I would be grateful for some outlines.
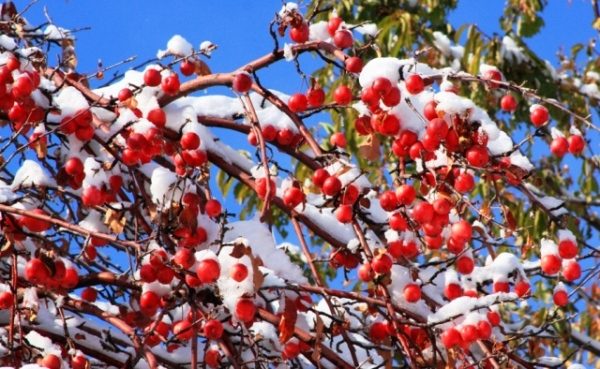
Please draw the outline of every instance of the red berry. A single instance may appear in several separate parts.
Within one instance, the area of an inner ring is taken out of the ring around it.
[[[219,278],[220,274],[220,266],[217,260],[213,259],[205,259],[200,261],[196,270],[197,278],[203,283],[213,283]]]
[[[17,100],[23,99],[29,96],[35,88],[35,87],[31,79],[27,75],[23,75],[14,81],[12,88],[12,93],[13,97]]]
[[[90,367],[90,365],[88,361],[84,356],[78,355],[74,356],[71,360],[71,365],[72,369],[86,369]]]
[[[148,86],[154,87],[159,85],[161,82],[162,77],[161,76],[160,72],[155,69],[151,68],[147,70],[146,70],[144,74],[144,83]]]
[[[326,169],[320,168],[313,173],[312,180],[315,185],[316,186],[320,188],[324,186],[323,185],[326,179],[330,177],[329,173]]]
[[[306,95],[308,107],[312,108],[316,108],[320,107],[324,103],[325,97],[325,93],[322,88],[311,88],[307,91]]]
[[[266,177],[263,177],[256,180],[255,185],[255,189],[258,197],[263,200],[267,198],[267,196],[270,198],[274,197],[276,192],[276,185],[273,179],[269,179],[268,182]],[[269,184],[269,188],[267,188],[267,184]]]
[[[348,72],[353,73],[359,73],[362,71],[363,65],[363,60],[358,57],[350,57],[345,60],[345,67]]]
[[[367,262],[361,265],[358,270],[358,278],[364,282],[368,282],[372,280],[374,278],[375,274],[371,266],[371,264]]]
[[[399,104],[400,102],[401,95],[400,91],[397,87],[393,86],[388,92],[388,93],[384,95],[381,99],[384,104],[385,105],[389,107],[393,107]]]
[[[13,56],[10,56],[6,61],[6,65],[5,63],[6,68],[10,71],[14,71],[19,69],[21,65],[19,59]]]
[[[182,149],[185,150],[194,150],[199,148],[200,144],[200,139],[198,135],[196,133],[192,132],[188,132],[184,134],[183,134],[180,140],[180,144]]]
[[[205,210],[206,214],[210,217],[216,218],[217,217],[222,214],[222,209],[221,205],[219,201],[215,199],[210,199],[206,202],[205,206]]]
[[[397,199],[396,195],[394,191],[388,190],[381,194],[379,197],[380,206],[381,206],[383,210],[391,212],[398,208],[400,204],[399,203]]]
[[[288,102],[288,106],[291,111],[295,113],[303,112],[307,109],[308,105],[307,97],[303,94],[299,93],[296,93],[289,98]]]
[[[193,74],[195,71],[196,67],[194,63],[194,62],[187,60],[183,60],[180,65],[180,69],[181,73],[185,76],[189,76]]]
[[[432,203],[432,205],[434,210],[436,214],[442,215],[446,215],[449,214],[450,210],[451,210],[452,204],[448,199],[441,197],[437,199]]]
[[[465,155],[468,163],[473,166],[478,167],[483,167],[487,164],[489,160],[489,156],[487,148],[483,146],[476,145],[468,149]]]
[[[380,78],[376,78],[372,85],[372,89],[380,96],[384,96],[385,95],[389,92],[392,87],[392,84],[389,79],[382,77],[378,77]]]
[[[447,135],[449,130],[448,125],[444,119],[438,118],[434,118],[429,121],[427,128],[427,132],[431,135],[440,140],[445,138]]]
[[[566,263],[563,268],[562,273],[562,274],[566,281],[572,282],[580,278],[582,273],[580,264],[576,261],[575,260],[571,260]]]
[[[353,44],[353,37],[351,32],[345,29],[338,29],[335,33],[333,37],[333,42],[335,46],[341,49],[350,48]]]
[[[531,109],[530,114],[530,119],[533,124],[537,127],[539,127],[543,125],[547,122],[549,118],[549,114],[548,109],[541,105],[536,105]]]
[[[253,320],[256,313],[256,307],[253,300],[246,298],[242,298],[237,301],[235,308],[235,314],[237,318],[241,321],[245,323],[249,323]]]
[[[480,320],[477,324],[478,337],[481,339],[486,340],[490,338],[492,333],[492,328],[491,324],[484,320]]]
[[[416,284],[411,283],[406,285],[403,292],[404,298],[405,298],[407,302],[412,303],[419,301],[421,298],[421,288]]]
[[[62,364],[62,363],[61,359],[57,356],[53,354],[47,354],[41,361],[41,366],[42,366],[48,369],[60,369]]]
[[[416,197],[416,191],[413,186],[406,184],[402,185],[396,189],[396,196],[400,204],[406,206],[411,205],[414,201]]]
[[[176,94],[179,90],[180,86],[180,83],[179,78],[177,74],[171,74],[162,80],[161,87],[164,93],[168,95],[172,95]]]
[[[70,289],[76,287],[79,282],[79,276],[77,270],[73,268],[66,268],[64,277],[62,280],[62,284],[64,288]],[[48,270],[48,274],[49,276],[49,272]]]
[[[496,293],[502,292],[506,293],[510,292],[510,287],[508,282],[502,281],[498,281],[493,283],[493,292]]]
[[[453,328],[449,328],[442,333],[442,342],[445,347],[449,349],[455,346],[460,346],[462,342],[462,338],[461,335],[457,329]]]
[[[472,191],[473,190],[475,185],[473,176],[467,172],[463,172],[456,177],[454,182],[454,186],[457,191],[464,194],[464,193],[468,193]]]
[[[330,142],[332,146],[335,146],[341,148],[345,148],[347,144],[345,135],[341,132],[335,132],[330,138]]]
[[[150,110],[147,115],[147,119],[152,123],[159,128],[163,128],[165,126],[166,122],[166,115],[164,111],[163,110],[159,108],[155,108],[155,109]]]
[[[322,188],[323,193],[328,196],[334,196],[339,193],[342,187],[342,184],[338,177],[334,176],[330,176],[324,180]]]
[[[553,275],[557,274],[560,270],[562,262],[560,256],[552,254],[547,254],[542,257],[541,262],[541,268],[544,273],[549,275]]]
[[[530,285],[527,281],[523,280],[519,280],[515,285],[515,294],[516,292],[519,297],[521,297],[525,296],[531,293]]]
[[[450,283],[445,286],[444,293],[445,297],[449,300],[453,300],[463,295],[463,291],[462,287],[458,284],[454,283]]]
[[[387,338],[389,334],[386,322],[375,322],[370,326],[369,331],[369,335],[371,339],[375,342],[380,342]]]
[[[407,221],[404,216],[400,213],[395,213],[390,216],[389,221],[390,228],[397,231],[403,231],[407,229],[408,225]]]
[[[288,341],[284,346],[282,351],[283,357],[289,360],[296,358],[300,353],[300,345],[297,343],[292,341]]]
[[[160,302],[160,297],[154,292],[150,291],[146,291],[141,295],[139,303],[140,307],[142,311],[145,315],[150,316],[154,315],[159,306]]]
[[[192,323],[185,319],[183,319],[173,324],[172,330],[175,337],[177,339],[184,342],[190,340],[194,335],[194,329],[192,329]]]
[[[585,142],[582,136],[578,135],[573,135],[568,138],[569,149],[568,149],[570,153],[574,155],[578,155],[582,153],[582,152],[585,147]]]
[[[204,361],[209,367],[213,368],[217,368],[220,364],[220,354],[218,350],[214,349],[208,349],[205,353],[204,357]]]
[[[351,205],[341,205],[336,209],[335,213],[336,219],[341,223],[345,223],[343,224],[349,223],[352,221],[353,217],[353,210]]]
[[[9,309],[12,305],[13,307],[14,297],[11,291],[5,291],[0,293],[0,310],[2,310]]]
[[[387,273],[391,270],[393,263],[392,259],[389,254],[385,253],[381,253],[383,254],[380,254],[374,258],[371,264],[374,271],[379,274],[383,274]]]
[[[353,98],[351,89],[348,86],[344,85],[339,85],[334,91],[333,98],[334,96],[334,101],[339,105],[347,105],[351,103]]]
[[[451,234],[454,239],[466,242],[470,241],[472,237],[472,227],[470,223],[464,220],[461,220],[452,225]]]
[[[309,40],[309,28],[307,24],[303,22],[299,26],[290,28],[290,37],[294,42],[299,43],[303,43]]]
[[[569,298],[567,292],[564,290],[559,290],[554,293],[553,298],[554,304],[555,304],[560,307],[566,306],[568,303]]]
[[[496,326],[500,325],[501,320],[500,316],[497,312],[493,311],[488,311],[487,314],[487,318],[489,322],[492,326]]]
[[[247,278],[248,274],[248,270],[247,266],[241,263],[236,263],[230,270],[229,274],[231,278],[238,282],[241,282]]]
[[[425,201],[422,201],[414,205],[412,212],[412,216],[415,221],[421,224],[428,223],[433,219],[434,211],[432,205]]]
[[[474,262],[472,258],[468,256],[462,256],[457,259],[456,264],[456,269],[459,273],[467,275],[471,273],[474,269]]]
[[[215,340],[220,339],[224,331],[222,323],[219,320],[213,319],[207,321],[204,325],[203,329],[204,335],[207,339],[210,339]]]
[[[330,18],[327,26],[329,35],[333,37],[339,28],[343,21],[340,17],[335,16],[331,18]]]
[[[507,112],[511,112],[511,113],[515,111],[517,107],[517,102],[513,95],[509,94],[505,94],[501,99],[500,103],[501,109]]]
[[[416,74],[411,74],[413,75],[408,76],[405,81],[405,85],[408,92],[413,95],[418,94],[424,90],[424,82],[421,76]]]
[[[253,82],[251,77],[248,73],[244,72],[242,72],[235,75],[232,82],[232,87],[236,93],[245,93],[249,91],[251,87]]]
[[[24,215],[20,218],[20,222],[19,222],[21,226],[26,228],[32,232],[42,232],[47,230],[52,226],[49,222]],[[44,210],[40,209],[34,209],[30,211],[31,214],[48,216],[48,215]]]
[[[489,69],[484,73],[483,78],[483,79],[488,80],[488,85],[492,88],[498,88],[499,84],[491,81],[502,81],[502,74],[496,69]]]
[[[436,109],[437,104],[434,100],[430,100],[425,106],[423,112],[423,114],[427,120],[431,121],[432,120],[439,117],[437,112]]]
[[[577,256],[578,252],[578,248],[576,243],[573,240],[569,239],[564,239],[559,242],[558,249],[560,257],[566,259],[571,259]]]
[[[82,299],[89,302],[93,302],[96,301],[97,297],[97,290],[91,287],[87,287],[82,291],[81,296]]]
[[[569,146],[568,142],[566,138],[561,136],[557,136],[559,137],[554,138],[551,143],[550,145],[550,149],[553,155],[559,158],[561,158],[568,152]]]
[[[294,208],[305,201],[305,196],[301,189],[292,186],[287,189],[286,190],[284,194],[283,199],[285,205],[291,208]]]
[[[127,88],[124,88],[120,90],[118,94],[118,100],[122,102],[129,100],[133,95],[133,94],[131,90]]]
[[[277,137],[277,129],[273,126],[268,124],[261,127],[261,132],[265,141],[271,142],[274,141]]]

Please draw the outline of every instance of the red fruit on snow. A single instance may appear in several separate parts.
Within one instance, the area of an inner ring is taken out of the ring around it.
[[[329,176],[331,177],[326,178],[323,183],[322,188],[323,193],[328,196],[334,196],[339,193],[342,187],[342,184],[338,177],[334,176]]]
[[[382,322],[375,322],[370,326],[369,331],[369,337],[375,342],[380,342],[386,339],[389,335],[387,324],[388,323]]]
[[[180,69],[181,73],[185,76],[189,76],[193,74],[195,71],[196,67],[194,62],[189,60],[183,60],[180,64]]]
[[[432,205],[425,201],[421,201],[415,205],[412,210],[412,216],[415,221],[421,224],[428,223],[433,219],[434,211]]]
[[[133,95],[132,91],[131,90],[127,88],[124,88],[119,91],[118,96],[117,96],[119,101],[123,102],[129,100]]]
[[[381,194],[379,197],[380,206],[381,206],[383,210],[390,212],[393,211],[398,208],[400,204],[399,204],[398,200],[394,191],[388,190]]]
[[[218,261],[214,259],[205,259],[200,261],[197,267],[196,272],[198,279],[203,283],[213,283],[219,278],[220,274],[220,265]]]
[[[443,332],[441,336],[443,345],[448,349],[453,347],[456,346],[460,346],[462,342],[462,337],[458,330],[454,328],[449,328]]]
[[[559,137],[554,138],[551,143],[550,145],[550,149],[553,155],[559,158],[561,158],[568,152],[569,148],[569,144],[566,138],[561,136],[557,136]]]
[[[466,275],[470,274],[474,269],[474,262],[472,258],[468,256],[462,256],[457,259],[456,264],[456,270],[460,273]]]
[[[415,199],[416,197],[416,191],[413,186],[407,184],[403,184],[405,185],[402,185],[396,189],[396,195],[397,199],[401,205],[411,205]]]
[[[385,95],[381,97],[381,100],[385,106],[389,107],[393,107],[399,104],[400,103],[401,95],[400,91],[397,87],[393,86]]]
[[[566,290],[557,290],[553,295],[553,300],[554,304],[560,307],[566,306],[568,303],[569,298]]]
[[[139,303],[141,309],[144,314],[149,316],[154,315],[160,304],[160,297],[154,292],[150,291],[146,291],[141,295]]]
[[[392,88],[392,84],[390,80],[386,78],[382,77],[378,77],[380,78],[376,78],[371,87],[379,96],[383,96],[387,94],[391,89]]]
[[[404,298],[405,298],[407,302],[412,303],[419,301],[421,298],[421,288],[416,284],[411,283],[406,285],[403,292]]]
[[[580,278],[582,273],[580,264],[577,261],[573,260],[569,260],[571,261],[566,262],[564,266],[563,267],[562,274],[566,281],[572,282]]]
[[[14,297],[11,291],[5,291],[0,293],[0,310],[2,310],[9,309],[12,305],[13,307]]]
[[[147,119],[152,123],[159,128],[163,128],[166,124],[166,116],[165,112],[161,109],[160,108],[157,108],[150,110],[147,115]]]
[[[200,139],[199,137],[196,133],[192,132],[188,132],[183,134],[180,140],[180,144],[182,149],[185,150],[195,150],[199,148],[200,144]]]
[[[245,93],[249,91],[251,87],[253,82],[251,77],[248,73],[242,72],[235,75],[232,82],[232,87],[236,93]]]
[[[468,193],[472,191],[473,190],[475,185],[473,176],[467,172],[463,172],[456,177],[454,182],[454,186],[457,191],[464,194],[464,193]]]
[[[75,356],[71,359],[71,365],[72,369],[87,369],[91,366],[90,365],[88,361],[84,356],[79,355]]]
[[[471,324],[467,324],[462,327],[461,332],[460,330],[462,340],[466,343],[471,343],[478,339],[479,337],[478,330],[476,326]]]
[[[12,93],[13,97],[17,100],[23,99],[27,97],[31,94],[35,87],[31,79],[27,75],[23,75],[23,76],[16,79],[12,86]]]
[[[423,115],[424,115],[426,119],[430,121],[434,119],[439,118],[438,114],[436,110],[437,104],[434,100],[430,100],[425,106],[423,111]]]
[[[159,85],[161,82],[162,77],[161,76],[160,72],[156,69],[151,68],[145,71],[143,78],[144,78],[144,83],[148,86],[154,87]]]
[[[470,223],[464,220],[462,220],[453,224],[451,230],[452,237],[456,239],[461,241],[466,242],[470,241],[472,237],[472,227]]]
[[[462,296],[463,295],[463,291],[462,287],[458,284],[454,283],[450,283],[445,286],[444,293],[445,297],[450,301]]]
[[[416,74],[411,74],[413,75],[408,76],[405,81],[405,86],[407,90],[410,94],[414,95],[418,94],[424,90],[424,82],[421,76]]]
[[[290,187],[284,192],[283,199],[285,205],[291,208],[294,208],[305,201],[305,195],[300,188],[292,186]]]
[[[582,153],[582,152],[585,147],[585,142],[582,136],[578,135],[572,135],[568,139],[567,138],[569,147],[568,149],[570,153],[574,155],[578,155]]]
[[[353,217],[353,210],[351,205],[341,205],[336,209],[335,213],[336,219],[341,223],[345,223],[343,224],[349,223],[352,221]]]
[[[343,49],[351,47],[353,43],[353,37],[351,32],[345,29],[338,29],[335,33],[333,37],[333,42],[335,46],[341,49]]]
[[[546,123],[547,122],[549,118],[549,114],[548,109],[541,105],[535,105],[531,108],[530,115],[530,119],[534,126],[539,127]]]
[[[484,79],[488,81],[488,85],[492,88],[498,88],[499,84],[492,81],[502,81],[502,74],[496,69],[489,69],[484,73],[483,78]]]
[[[559,242],[558,249],[560,257],[566,259],[571,259],[577,256],[578,252],[578,248],[576,242],[571,239],[564,239]]]
[[[172,95],[176,94],[179,90],[180,86],[180,83],[179,78],[177,74],[171,74],[162,80],[161,87],[164,93],[168,95]]]
[[[551,254],[547,254],[542,257],[541,262],[541,268],[544,273],[549,275],[553,275],[557,274],[560,270],[562,262],[561,258],[557,255]]]
[[[329,173],[326,169],[320,168],[313,173],[312,180],[315,185],[316,186],[320,188],[324,185],[325,180],[330,177]]]
[[[496,326],[500,325],[501,319],[500,315],[496,312],[494,311],[490,311],[488,312],[487,313],[487,318],[489,322],[492,326]]]
[[[329,35],[333,37],[340,26],[343,22],[342,18],[335,16],[331,18],[330,18],[328,22],[327,27]]]
[[[447,136],[449,128],[448,125],[444,119],[438,118],[437,117],[430,120],[427,126],[427,132],[431,135],[439,140],[443,139]]]
[[[194,335],[194,330],[192,324],[188,320],[184,319],[174,323],[172,329],[174,335],[177,340],[185,342],[190,340]]]
[[[484,320],[480,320],[477,324],[478,337],[481,339],[486,340],[490,338],[492,333],[492,328],[491,324]]]
[[[493,285],[493,292],[496,293],[502,292],[506,293],[510,292],[510,286],[508,282],[504,281],[495,281]]]
[[[53,354],[49,354],[45,356],[44,356],[42,360],[41,361],[41,366],[42,366],[48,369],[60,369],[62,364],[62,360],[57,356]]]
[[[206,322],[203,327],[203,331],[204,335],[207,339],[210,339],[215,340],[220,339],[224,331],[222,323],[218,320],[215,319],[211,319]]]
[[[335,102],[340,105],[347,105],[351,103],[352,101],[353,96],[352,95],[352,91],[348,86],[344,85],[340,85],[334,90],[333,97]]]
[[[283,357],[289,360],[295,358],[299,355],[301,351],[300,346],[297,342],[289,341],[284,345],[283,350]]]
[[[408,225],[406,218],[400,213],[395,213],[390,216],[389,221],[390,228],[397,231],[403,231],[407,229]]]
[[[346,138],[343,132],[335,132],[330,138],[330,144],[337,147],[341,148],[345,148],[347,144]]]
[[[483,167],[487,164],[489,160],[489,156],[487,148],[483,146],[475,145],[477,146],[473,146],[467,150],[466,155],[467,162],[471,165],[477,167]]]
[[[389,254],[385,253],[383,253],[373,258],[371,265],[374,271],[379,274],[383,274],[387,273],[391,270],[393,263],[392,259]]]
[[[236,263],[230,270],[229,274],[231,278],[238,282],[241,282],[247,278],[248,274],[248,269],[246,265],[241,263]]]
[[[38,219],[25,215],[20,218],[20,222],[19,222],[21,226],[26,228],[32,232],[42,232],[47,230],[51,227],[50,223],[44,220]],[[39,215],[46,216],[48,215],[44,210],[40,209],[34,209],[29,212],[33,215]]]
[[[358,270],[358,278],[364,282],[369,282],[374,278],[375,274],[375,273],[372,268],[370,262],[369,264],[368,262],[361,265]]]
[[[531,293],[530,283],[524,280],[521,280],[515,284],[515,292],[519,297],[523,297]]]
[[[218,350],[214,349],[208,349],[205,353],[204,357],[204,361],[209,367],[213,368],[217,368],[220,364],[220,360],[221,356]]]
[[[256,313],[256,307],[253,300],[246,298],[242,298],[237,301],[235,308],[235,316],[241,321],[245,323],[249,323],[253,320]]]
[[[273,179],[267,179],[265,176],[256,180],[255,185],[255,189],[258,197],[263,200],[267,198],[267,196],[270,198],[274,197],[276,193],[276,185]]]

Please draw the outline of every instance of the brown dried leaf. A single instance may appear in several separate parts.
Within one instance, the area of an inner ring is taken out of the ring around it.
[[[46,157],[47,151],[47,145],[46,140],[40,140],[36,140],[34,144],[34,148],[38,159],[43,159]]]
[[[374,161],[378,160],[381,156],[380,149],[380,144],[379,140],[376,135],[370,135],[365,142],[359,145],[358,149],[359,155],[367,159],[367,160]]]
[[[291,338],[293,337],[294,330],[297,319],[297,307],[295,301],[287,297],[286,296],[283,314],[279,323],[279,339],[282,344],[287,342]]]
[[[321,348],[319,342],[322,342],[323,338],[324,330],[325,327],[323,322],[319,315],[316,315],[315,334],[315,343],[312,355],[312,359],[316,361],[317,362],[319,362],[321,357]]]
[[[196,74],[200,76],[208,75],[212,73],[209,67],[204,61],[200,60],[198,60],[195,65],[196,66],[195,71]]]
[[[262,272],[259,267],[264,265],[260,257],[255,257],[252,255],[248,255],[251,259],[253,268],[253,282],[255,290],[259,290],[262,286],[264,282],[264,276]]]
[[[251,248],[242,243],[237,243],[233,245],[232,250],[230,254],[231,257],[238,259],[246,255],[251,255]]]
[[[67,70],[71,71],[75,70],[78,62],[77,58],[75,54],[75,49],[74,40],[65,38],[61,41],[62,55],[62,59],[65,66]]]
[[[109,210],[105,213],[104,222],[112,233],[118,234],[122,232],[124,228],[126,221],[125,217],[123,217],[121,213],[112,209],[107,209]]]

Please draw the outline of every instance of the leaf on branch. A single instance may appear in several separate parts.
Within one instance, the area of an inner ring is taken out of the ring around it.
[[[378,160],[381,156],[380,149],[380,144],[379,140],[376,135],[370,135],[365,142],[359,145],[358,150],[360,156],[365,158],[370,161],[374,161]]]
[[[279,323],[279,339],[282,344],[286,343],[293,335],[297,319],[297,307],[295,301],[286,296],[283,314],[281,319]]]
[[[75,54],[75,48],[74,39],[64,38],[61,41],[62,55],[62,59],[65,66],[67,70],[71,71],[75,70],[78,62],[77,58]]]
[[[203,76],[208,75],[212,73],[209,67],[204,61],[200,60],[198,60],[195,65],[195,73],[200,76]]]
[[[121,213],[112,209],[108,209],[106,213],[104,218],[104,222],[111,232],[118,234],[122,232],[124,228],[126,221],[125,217],[123,217]]]
[[[264,282],[264,276],[261,270],[260,271],[260,266],[264,265],[260,257],[256,257],[251,254],[247,256],[249,256],[252,262],[253,270],[253,282],[255,290],[259,290],[262,286]]]
[[[229,255],[234,258],[239,259],[244,256],[247,255],[251,255],[251,248],[240,242],[238,242],[233,245],[231,253]]]

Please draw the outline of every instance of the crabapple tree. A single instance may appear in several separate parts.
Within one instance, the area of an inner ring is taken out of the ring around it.
[[[594,123],[600,93],[594,45],[584,68],[577,63],[582,46],[561,57],[560,71],[534,54],[524,40],[540,30],[543,1],[508,1],[501,25],[507,36],[487,36],[475,26],[452,29],[446,18],[455,1],[340,1],[326,0],[303,5],[285,3],[270,25],[273,51],[254,59],[239,55],[239,69],[211,72],[209,56],[217,47],[206,41],[197,48],[177,34],[155,58],[102,84],[107,67],[87,75],[78,73],[73,32],[53,24],[31,25],[11,1],[1,5],[0,16],[0,365],[10,367],[61,369],[106,368],[494,368],[581,367],[580,362],[597,363],[600,354],[598,234],[598,158],[593,152],[600,130]],[[279,92],[260,82],[274,63],[286,64],[305,89]],[[49,56],[57,50],[60,56],[55,64]]]

